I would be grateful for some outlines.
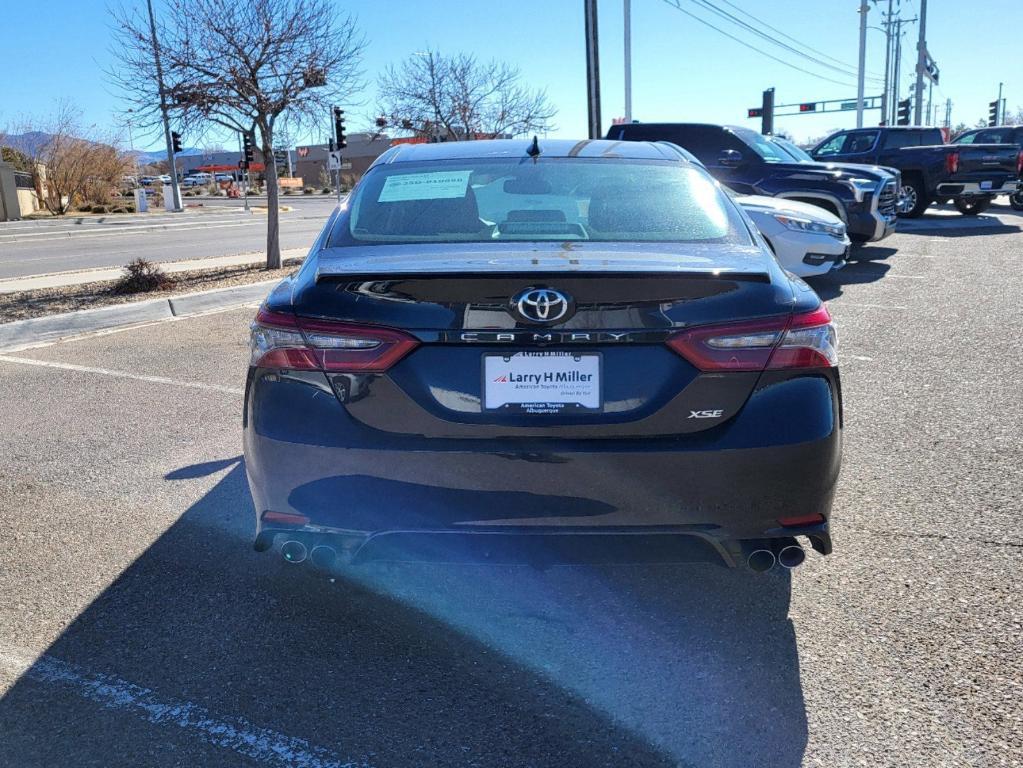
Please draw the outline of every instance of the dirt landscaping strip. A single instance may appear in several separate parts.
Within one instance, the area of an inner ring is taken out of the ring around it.
[[[168,298],[181,294],[218,289],[282,278],[292,272],[302,263],[302,259],[285,259],[283,268],[269,271],[257,264],[242,265],[203,270],[195,270],[167,274],[173,282],[167,290],[121,294],[114,293],[115,280],[0,294],[0,324],[16,321],[155,298]]]

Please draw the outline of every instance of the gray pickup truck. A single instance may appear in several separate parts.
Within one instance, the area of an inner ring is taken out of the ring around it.
[[[987,209],[996,195],[1010,195],[1016,190],[1017,180],[1023,170],[1023,152],[1015,144],[945,144],[940,129],[935,127],[876,127],[837,132],[826,138],[810,152],[817,161],[870,164],[893,167],[901,171],[902,183],[898,215],[909,218],[919,217],[932,202],[952,201],[963,215],[976,215]]]

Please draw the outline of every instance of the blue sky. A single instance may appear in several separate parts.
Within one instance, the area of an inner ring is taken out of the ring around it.
[[[545,88],[559,110],[555,135],[574,138],[586,133],[585,72],[581,0],[481,0],[466,4],[399,0],[338,0],[337,6],[354,14],[369,43],[364,60],[368,88],[360,96],[367,106],[349,110],[353,131],[366,126],[373,111],[376,74],[385,66],[427,46],[446,52],[468,52],[517,64],[528,83]],[[799,67],[797,71],[758,54],[698,23],[661,0],[633,0],[633,117],[643,120],[695,120],[759,126],[759,121],[746,119],[746,108],[758,105],[763,88],[775,86],[779,103],[855,97],[855,83],[840,85],[815,79],[806,69],[846,79],[756,39],[700,9],[696,0],[679,0],[682,6]],[[62,97],[75,101],[88,123],[113,128],[118,102],[102,75],[110,60],[107,4],[93,0],[50,0],[46,3],[9,3],[3,12],[4,27],[18,31],[3,41],[7,75],[0,80],[0,128],[19,124],[23,115],[46,115]],[[942,71],[941,88],[934,91],[934,102],[953,101],[953,122],[974,122],[987,114],[987,103],[996,97],[1002,79],[1010,110],[1023,104],[1023,66],[1020,62],[1020,30],[1023,26],[1022,0],[985,0],[982,13],[969,14],[972,3],[961,0],[929,0],[927,44]],[[857,0],[729,0],[733,4],[855,69],[858,41]],[[622,0],[599,0],[603,127],[623,112]],[[854,125],[854,113],[778,118],[775,125],[801,139]],[[882,73],[884,64],[884,34],[871,28],[868,32],[867,70]],[[904,94],[915,60],[916,25],[909,25],[904,44]],[[906,18],[919,15],[919,0],[899,0]],[[883,0],[869,12],[870,25],[880,26]],[[867,112],[867,123],[878,121],[878,113]],[[712,0],[720,7],[734,13],[724,0]],[[881,92],[877,86],[866,89],[868,94]]]

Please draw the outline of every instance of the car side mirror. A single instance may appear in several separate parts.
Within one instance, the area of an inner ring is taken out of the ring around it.
[[[742,153],[736,150],[728,149],[722,152],[718,159],[718,164],[723,167],[728,168],[738,168],[743,162],[743,157]]]

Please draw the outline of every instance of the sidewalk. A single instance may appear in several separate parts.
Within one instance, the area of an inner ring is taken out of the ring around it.
[[[91,282],[117,280],[123,273],[123,267],[115,267],[63,272],[0,280],[0,293],[9,293],[39,289],[78,285]],[[264,252],[251,252],[241,254],[179,261],[161,262],[160,265],[166,273],[219,268],[265,262]],[[281,250],[282,260],[304,257],[309,251],[305,248]]]

